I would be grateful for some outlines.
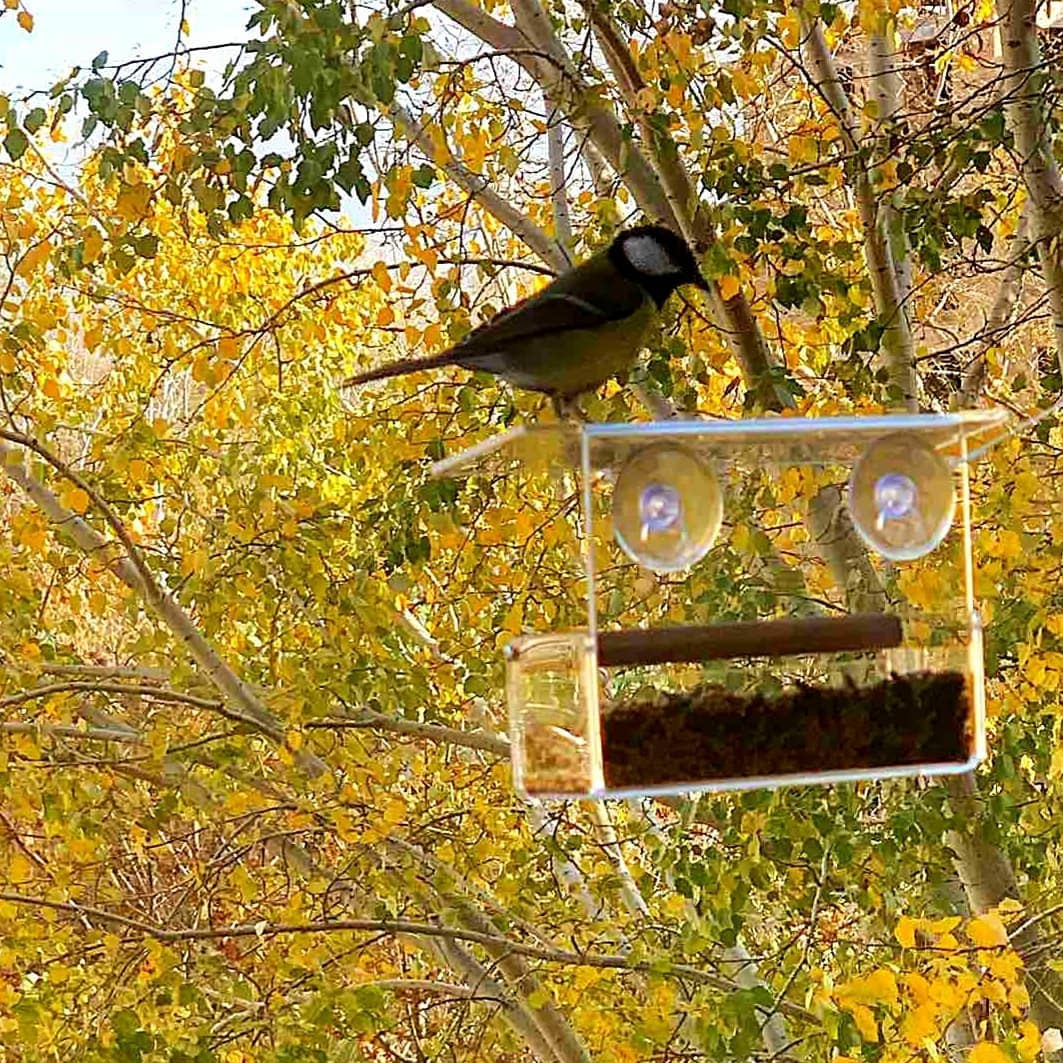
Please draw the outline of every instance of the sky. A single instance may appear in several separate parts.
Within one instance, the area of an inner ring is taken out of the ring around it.
[[[182,7],[181,0],[22,0],[35,22],[30,34],[17,24],[13,9],[0,18],[0,93],[18,99],[28,92],[47,89],[77,64],[86,70],[101,51],[107,50],[109,63],[163,54],[173,49]],[[246,40],[246,22],[259,7],[255,0],[184,0],[185,17],[190,31],[184,43],[196,47]],[[70,142],[56,144],[43,139],[40,145],[60,171],[72,178],[87,148],[75,134]],[[203,52],[194,57],[194,65],[219,73],[234,51]],[[345,196],[342,214],[357,224],[369,225],[368,210],[355,200]],[[67,127],[76,133],[84,113],[82,109]]]
[[[166,52],[174,46],[181,7],[180,0],[23,0],[35,22],[32,33],[26,33],[16,22],[13,10],[0,19],[0,92],[19,96],[29,90],[47,88],[76,64],[86,68],[100,51],[107,50],[111,62]],[[251,0],[186,0],[186,16],[190,29],[189,44],[203,45],[243,39],[246,22],[258,5]]]

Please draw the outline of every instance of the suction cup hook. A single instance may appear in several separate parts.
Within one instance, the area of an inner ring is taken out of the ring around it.
[[[630,457],[620,470],[613,495],[613,519],[616,539],[626,554],[643,567],[660,572],[676,572],[692,566],[709,551],[719,531],[723,509],[720,487],[710,464],[700,456],[674,443],[661,443],[640,450]]]
[[[900,432],[877,439],[855,464],[849,483],[849,509],[856,529],[869,547],[890,560],[907,561],[924,556],[941,543],[951,527],[955,505],[952,467],[927,443],[910,433]]]

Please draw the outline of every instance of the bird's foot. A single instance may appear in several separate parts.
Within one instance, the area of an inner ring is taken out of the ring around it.
[[[588,423],[589,419],[579,405],[578,396],[567,396],[555,395],[551,397],[559,422],[574,422],[578,424]]]

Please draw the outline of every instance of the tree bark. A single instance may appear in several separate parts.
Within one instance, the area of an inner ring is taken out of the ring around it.
[[[946,785],[954,814],[962,825],[949,832],[945,842],[953,854],[957,872],[965,890],[971,910],[976,913],[986,912],[1008,898],[1021,899],[1021,894],[1014,871],[1007,857],[998,846],[985,838],[986,815],[973,772],[949,777]],[[1063,980],[1042,961],[1046,945],[1038,923],[1027,926],[1013,937],[1011,944],[1027,963],[1027,986],[1030,996],[1030,1017],[1042,1031],[1049,1028],[1063,1029]],[[1058,1059],[1063,1053],[1055,1053],[1049,1058]]]
[[[883,328],[880,351],[899,403],[910,411],[918,410],[918,382],[915,365],[915,346],[905,303],[906,295],[901,279],[906,262],[894,259],[891,237],[899,222],[890,201],[880,202],[873,180],[873,145],[866,143],[860,132],[828,46],[818,16],[810,16],[802,9],[805,57],[814,79],[814,86],[839,123],[843,143],[855,166],[855,196],[862,223],[865,257],[871,282],[877,317]],[[871,35],[872,92],[880,108],[888,113],[879,115],[879,121],[892,116],[899,107],[899,76],[896,71],[895,45],[885,32]],[[905,247],[907,242],[901,233],[896,242]]]

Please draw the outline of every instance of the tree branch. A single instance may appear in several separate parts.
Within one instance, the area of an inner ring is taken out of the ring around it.
[[[728,978],[687,965],[654,961],[630,961],[622,956],[597,952],[554,949],[518,942],[496,933],[404,920],[384,920],[362,919],[309,921],[304,923],[264,923],[186,928],[173,930],[126,917],[103,909],[74,902],[63,902],[5,891],[0,893],[0,901],[64,912],[85,919],[121,926],[164,943],[255,937],[262,938],[309,933],[367,932],[390,936],[405,934],[422,937],[433,937],[479,945],[498,951],[499,955],[533,959],[562,966],[574,966],[658,974],[665,977],[731,992],[735,984]],[[816,1015],[802,1006],[783,1002],[777,1009],[802,1022],[819,1025]]]
[[[946,843],[953,854],[958,875],[964,887],[972,912],[982,913],[998,905],[1007,898],[1020,898],[1020,892],[1014,871],[1005,853],[985,838],[985,810],[973,772],[948,777],[946,785],[956,824],[946,837]],[[1044,969],[1040,978],[1027,978],[1030,997],[1030,1018],[1043,1030],[1051,1027],[1063,1028],[1063,1007],[1058,1002],[1060,979],[1054,972]],[[1012,937],[1012,945],[1032,968],[1031,958],[1045,945],[1038,926],[1028,923],[1019,927]]]
[[[117,742],[138,745],[146,744],[141,736],[124,729],[112,728],[81,728],[75,725],[5,722],[0,722],[0,733],[40,735],[95,741]]]
[[[393,103],[387,112],[397,131],[442,170],[477,203],[518,237],[545,263],[556,273],[564,272],[569,266],[567,256],[558,243],[528,217],[514,208],[490,187],[486,179],[472,171],[452,156],[441,152],[426,131],[426,126],[416,120],[401,104]]]
[[[346,729],[374,729],[491,753],[503,758],[510,756],[510,745],[507,740],[481,732],[469,731],[394,717],[366,709],[361,711],[348,709],[339,719],[312,720],[303,726],[307,729],[341,730]]]
[[[508,54],[526,70],[564,111],[575,129],[585,131],[614,172],[627,183],[644,213],[680,232],[681,228],[655,173],[630,139],[623,132],[614,114],[594,97],[572,66],[565,50],[556,37],[543,11],[534,0],[519,0],[512,5],[515,15],[520,9],[524,31],[505,25],[466,0],[436,0],[436,7],[459,25],[492,47]],[[527,47],[529,43],[542,54],[538,55]]]
[[[1018,228],[1011,238],[1007,265],[994,301],[982,332],[982,339],[978,351],[967,368],[961,390],[963,406],[975,406],[981,398],[986,376],[986,357],[990,348],[999,341],[1012,320],[1025,273],[1024,259],[1030,247],[1029,228],[1029,209],[1023,212]]]
[[[140,595],[142,600],[185,645],[196,664],[241,715],[281,746],[285,743],[285,731],[282,724],[220,656],[214,647],[200,632],[172,595],[158,584],[122,522],[110,506],[88,482],[36,439],[0,428],[0,438],[35,452],[63,477],[83,490],[121,543],[126,557],[114,560],[110,567],[115,575]],[[21,487],[51,520],[70,536],[77,546],[90,556],[106,557],[114,546],[82,518],[65,507],[56,496],[35,478],[9,448],[0,443],[0,463],[6,475]],[[312,778],[326,772],[326,764],[313,754],[299,750],[292,752],[296,763]]]
[[[859,136],[849,103],[841,83],[818,16],[812,16],[802,7],[801,16],[803,34],[802,47],[814,87],[839,122],[846,150],[856,158],[855,194],[863,228],[865,258],[870,276],[877,315],[884,329],[880,346],[894,388],[905,407],[918,409],[918,383],[915,367],[915,346],[904,303],[904,294],[890,245],[888,219],[880,214],[878,201],[868,165],[861,161],[867,149]],[[880,70],[876,91],[888,101],[895,74],[892,65],[879,53]],[[872,50],[873,57],[887,47],[882,42]]]
[[[1036,23],[1036,0],[998,0],[997,8],[1001,24],[1005,73],[1003,88],[1008,120],[1019,156],[1021,174],[1033,208],[1031,237],[1040,258],[1052,315],[1058,363],[1063,367],[1063,176],[1053,153],[1046,104],[1049,94],[1048,73],[1040,57]]]

